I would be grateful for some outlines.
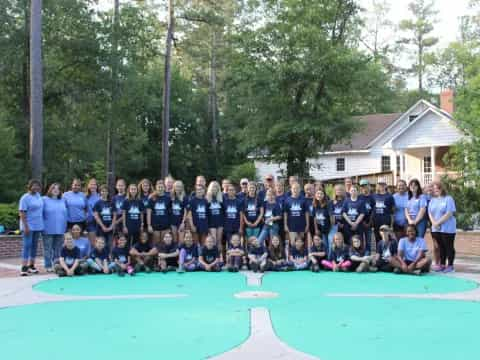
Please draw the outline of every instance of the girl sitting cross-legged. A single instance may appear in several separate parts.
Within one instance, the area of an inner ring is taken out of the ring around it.
[[[268,247],[267,266],[267,270],[274,271],[283,271],[287,270],[288,264],[287,265],[286,255],[283,247],[281,243],[279,235],[274,235],[271,239],[270,246]]]
[[[294,245],[290,250],[289,255],[289,265],[291,269],[296,270],[304,270],[308,268],[308,260],[307,251],[304,245],[304,241],[301,237],[297,235]]]
[[[182,244],[180,245],[179,258],[179,262],[178,260],[179,266],[177,272],[182,273],[186,271],[193,271],[197,270],[199,265],[198,260],[198,246],[193,241],[193,237],[191,231],[185,231]]]
[[[88,267],[92,273],[97,273],[95,274],[101,273],[108,274],[110,273],[109,264],[109,251],[106,245],[104,237],[96,237],[95,245],[90,255],[90,257],[87,261]]]
[[[328,252],[326,246],[324,242],[318,234],[317,234],[313,236],[313,243],[309,250],[308,258],[311,265],[311,270],[314,272],[319,272],[321,263],[323,260],[327,259]]]
[[[333,243],[332,248],[329,255],[328,260],[324,260],[321,262],[324,267],[333,271],[348,271],[352,264],[350,260],[349,247],[344,243],[344,239],[342,233],[337,232],[333,238]]]
[[[373,272],[378,271],[376,267],[372,265],[375,259],[374,256],[367,255],[364,245],[359,235],[354,235],[352,238],[352,246],[350,252],[350,259],[352,263],[352,267],[351,269],[357,272],[366,272],[370,271]]]
[[[265,271],[266,265],[267,254],[266,250],[259,241],[257,237],[253,236],[249,238],[248,258],[251,271],[257,272],[259,269],[261,272]]]
[[[233,234],[230,240],[230,244],[226,253],[227,267],[228,271],[233,272],[237,272],[241,269],[245,255],[245,252],[242,246],[239,234]]]
[[[217,272],[221,271],[223,263],[222,264],[221,258],[218,247],[215,245],[215,241],[213,237],[207,236],[205,243],[205,246],[203,246],[199,259],[199,268],[205,271],[210,272]]]
[[[66,233],[64,236],[64,245],[61,250],[60,257],[58,261],[55,265],[55,271],[58,276],[67,276],[82,275],[84,272],[84,270],[80,264],[80,252],[79,248],[75,246],[71,233]]]

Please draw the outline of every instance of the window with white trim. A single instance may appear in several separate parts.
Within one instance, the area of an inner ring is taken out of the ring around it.
[[[345,170],[345,158],[336,158],[336,171],[339,172],[344,172]]]
[[[387,172],[391,170],[391,163],[390,156],[382,156],[381,159],[381,171],[383,172]]]
[[[398,154],[396,157],[396,168],[397,174],[400,174],[401,170],[401,158]]]
[[[432,165],[431,156],[425,156],[423,160],[423,169],[424,173],[432,173]]]

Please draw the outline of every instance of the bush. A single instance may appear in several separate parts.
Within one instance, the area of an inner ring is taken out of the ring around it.
[[[19,227],[18,209],[18,205],[16,204],[0,204],[0,225],[4,226],[6,230],[17,230]]]
[[[478,226],[478,214],[480,207],[480,189],[476,186],[471,186],[467,185],[462,177],[455,179],[444,177],[442,181],[447,189],[448,194],[452,196],[455,201],[457,211],[456,215],[457,224],[457,228],[464,230],[471,230]]]

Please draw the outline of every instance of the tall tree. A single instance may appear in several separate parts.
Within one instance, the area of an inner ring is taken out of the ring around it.
[[[418,90],[421,95],[424,90],[424,76],[432,62],[433,53],[428,50],[438,43],[438,38],[431,35],[434,30],[435,16],[438,12],[434,7],[434,0],[415,0],[408,4],[408,8],[413,18],[402,20],[399,25],[399,29],[407,34],[399,40],[400,44],[413,48],[414,62],[412,66],[406,72],[416,75],[418,82]]]
[[[30,149],[31,169],[32,177],[38,179],[42,179],[43,161],[43,75],[42,52],[42,0],[32,0],[31,5],[30,22],[31,26],[30,35],[30,77],[31,81],[30,112]]]

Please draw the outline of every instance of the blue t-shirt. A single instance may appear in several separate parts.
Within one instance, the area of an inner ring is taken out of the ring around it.
[[[393,196],[395,205],[394,222],[396,225],[400,226],[404,226],[408,223],[407,222],[405,214],[405,208],[407,207],[408,201],[408,193],[406,192],[402,195],[399,193],[395,193]]]
[[[41,195],[38,193],[33,194],[29,193],[25,193],[21,198],[19,204],[19,210],[25,213],[26,218],[26,222],[31,232],[32,231],[44,231],[44,220],[43,216],[44,202]],[[24,230],[22,221],[20,221],[20,230]]]
[[[335,261],[336,263],[340,263],[344,261],[346,261],[350,259],[350,254],[349,247],[345,245],[342,246],[344,247],[333,247],[330,252],[329,256],[329,260],[331,261]]]
[[[102,222],[105,226],[105,227],[109,227],[112,225],[114,212],[115,212],[114,206],[110,201],[106,201],[101,199],[95,205],[94,210],[99,216]],[[97,229],[100,229],[100,226],[97,225]]]
[[[219,202],[215,199],[212,199],[212,201],[208,203],[208,218],[209,228],[216,228],[223,227],[224,218],[223,207],[223,203]]]
[[[257,256],[262,256],[265,252],[266,254],[266,249],[261,245],[257,247],[258,246],[251,245],[253,246],[249,246],[248,254],[254,255]]]
[[[198,258],[198,247],[197,245],[192,243],[192,245],[188,247],[186,244],[183,244],[180,249],[185,251],[185,261],[189,262],[190,261],[194,259]]]
[[[76,260],[79,259],[79,250],[75,245],[72,249],[68,249],[66,246],[62,247],[60,257],[63,258],[65,263],[69,268],[73,266]]]
[[[373,215],[376,226],[379,226],[385,224],[390,225],[391,220],[391,216],[393,212],[393,209],[395,204],[393,196],[390,193],[380,194],[377,193],[373,195],[374,204]]]
[[[90,242],[87,238],[83,237],[74,240],[74,244],[79,250],[79,258],[81,259],[89,257],[91,252],[91,246]]]
[[[43,209],[44,229],[44,235],[62,235],[66,232],[67,224],[67,210],[65,200],[61,198],[57,199],[44,196],[43,199],[44,205]]]
[[[305,197],[306,206],[310,217],[313,217],[314,215],[313,200],[315,199],[311,198]]]
[[[94,222],[94,215],[93,215],[95,204],[102,198],[96,193],[86,197],[87,201],[87,221],[90,222]]]
[[[317,224],[320,233],[324,234],[328,234],[330,230],[331,225],[330,214],[328,204],[322,208],[319,204],[315,209],[314,207],[314,218]]]
[[[117,213],[117,215],[121,216],[122,214],[123,204],[126,199],[126,195],[122,195],[118,194],[114,196],[113,195],[112,201],[114,208]]]
[[[308,211],[307,204],[304,197],[298,197],[296,198],[288,197],[285,202],[284,207],[284,212],[287,213],[287,224],[290,232],[304,232],[306,227],[306,223],[305,214]]]
[[[398,247],[398,252],[403,251],[404,255],[404,260],[415,261],[419,255],[420,252],[425,252],[428,250],[424,239],[419,237],[416,238],[414,242],[410,242],[408,238],[405,237],[400,239]]]
[[[188,206],[188,200],[186,196],[185,195],[182,202],[180,199],[176,198],[171,201],[170,220],[170,224],[174,226],[180,226],[181,222],[183,221],[185,210]]]
[[[88,209],[86,195],[82,192],[77,192],[69,191],[63,194],[63,198],[65,199],[67,208],[67,221],[73,223],[78,222],[82,222],[86,221],[87,215],[86,213]]]
[[[141,219],[142,219],[141,215],[144,211],[143,203],[140,199],[128,200],[128,199],[124,201],[122,209],[126,212],[126,226],[130,234],[131,233],[139,233],[141,226]]]
[[[326,245],[322,242],[321,241],[319,246],[312,244],[309,249],[309,254],[313,253],[326,252],[325,246]]]
[[[286,198],[286,195],[284,194],[280,195],[276,195],[275,198],[276,201],[279,205],[282,212],[283,214],[283,209]]]
[[[303,258],[307,256],[307,249],[304,247],[300,248],[302,249],[297,249],[297,247],[295,246],[293,246],[290,251],[290,256],[294,259],[299,259]]]
[[[375,203],[374,199],[372,195],[366,195],[362,194],[358,196],[359,199],[364,202],[365,210],[365,214],[363,222],[367,224],[368,223],[369,223],[372,216],[375,205]]]
[[[271,217],[277,217],[282,215],[282,211],[280,206],[278,202],[270,203],[266,201],[265,201],[263,206],[265,210],[264,211],[264,220],[266,224]]]
[[[225,198],[224,203],[224,226],[225,232],[234,233],[238,232],[240,227],[240,213],[243,212],[243,202],[239,199],[235,198],[233,199]]]
[[[219,251],[217,247],[218,246],[214,246],[210,249],[209,249],[205,246],[204,246],[201,251],[201,255],[206,263],[209,264],[213,263],[218,257],[219,259]]]
[[[244,210],[245,208],[245,216],[248,222],[253,223],[256,221],[260,213],[262,207],[262,203],[260,198],[254,198],[247,196],[246,196],[244,202],[245,200]]]
[[[189,205],[189,210],[191,211],[193,223],[197,229],[197,232],[204,233],[208,233],[208,214],[207,216],[208,201],[204,198],[195,197],[190,200]]]
[[[109,256],[107,247],[105,247],[101,250],[96,249],[98,248],[93,248],[90,255],[91,259],[95,260],[96,259],[98,258],[99,259],[102,261],[110,259],[109,258]]]
[[[454,199],[450,196],[446,195],[448,196],[433,197],[430,201],[428,210],[430,215],[433,219],[437,221],[447,213],[451,211],[452,216],[446,221],[438,227],[432,226],[432,232],[439,232],[452,234],[456,233],[456,220],[455,216],[456,208]]]
[[[376,250],[377,254],[380,254],[382,260],[387,261],[389,261],[391,257],[397,255],[398,249],[398,243],[395,239],[391,239],[387,244],[383,239],[378,242]]]
[[[165,194],[161,196],[157,196],[150,198],[149,203],[149,209],[151,209],[151,226],[158,227],[163,229],[167,229],[171,225],[170,221],[171,217],[171,207],[172,205],[170,196]]]
[[[242,201],[244,201],[245,197],[246,199],[247,194],[241,191],[237,193],[236,196],[236,197]],[[228,195],[224,195],[224,200],[227,196],[228,198]]]
[[[145,209],[147,209],[149,204],[150,194],[142,194],[140,197],[140,198],[143,203]]]
[[[331,200],[329,203],[329,210],[331,217],[333,214],[334,218],[334,221],[335,225],[342,224],[344,223],[343,217],[342,217],[344,201],[341,200],[337,201]]]
[[[413,220],[415,220],[419,212],[420,212],[421,208],[427,208],[427,203],[426,198],[423,194],[416,198],[413,196],[408,200],[407,205],[407,209],[408,213]]]
[[[354,202],[351,198],[347,198],[344,202],[342,213],[345,213],[352,222],[355,222],[361,214],[365,214],[366,212],[365,207],[365,203],[359,198],[355,201]]]
[[[122,248],[119,247],[115,247],[112,251],[112,258],[114,261],[117,260],[122,263],[125,264],[129,263],[128,262],[129,251],[127,247],[126,246]]]

